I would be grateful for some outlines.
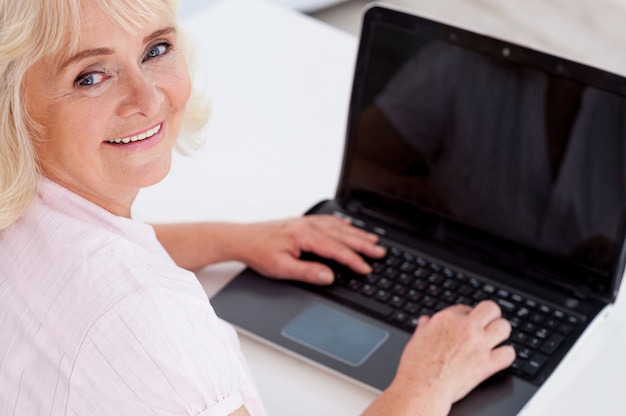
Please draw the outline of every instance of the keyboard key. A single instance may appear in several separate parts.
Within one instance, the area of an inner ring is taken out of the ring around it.
[[[364,279],[366,283],[371,284],[375,284],[380,280],[380,276],[376,274],[369,274]]]
[[[481,282],[474,278],[470,278],[468,281],[469,285],[476,289],[481,287],[482,286]]]
[[[525,366],[525,361],[521,359],[517,358],[516,358],[510,368],[513,370],[519,371],[520,370]]]
[[[443,291],[441,287],[436,285],[430,285],[427,290],[426,293],[431,296],[436,297],[438,297],[442,292]]]
[[[372,285],[367,284],[361,287],[360,293],[368,297],[372,297],[376,292],[377,291],[376,287]]]
[[[448,280],[447,280],[443,283],[443,287],[447,289],[454,290],[459,287],[459,282],[455,280],[451,279]]]
[[[406,299],[407,299],[413,302],[417,302],[422,296],[423,295],[413,289],[411,289],[407,292]]]
[[[513,294],[512,296],[511,294],[511,300],[517,303],[522,303],[523,301],[523,297],[521,295],[517,294]]]
[[[460,287],[458,291],[460,295],[467,296],[471,295],[473,293],[473,289],[470,286],[464,285]]]
[[[406,285],[410,285],[413,281],[414,278],[409,274],[405,273],[401,273],[398,279],[398,282],[401,284]]]
[[[404,327],[405,328],[412,332],[413,331],[415,330],[418,325],[418,319],[420,318],[414,317],[406,321]]]
[[[424,296],[422,299],[422,305],[424,305],[424,307],[431,309],[433,309],[438,302],[437,301],[437,300],[429,296]]]
[[[547,361],[548,357],[541,354],[535,354],[527,363],[525,367],[523,368],[523,372],[531,376],[536,375],[543,367]]]
[[[441,274],[435,273],[431,275],[429,279],[429,282],[437,284],[441,284],[445,279]]]
[[[387,291],[383,289],[379,289],[374,296],[374,300],[375,299],[378,301],[383,303],[388,301],[391,297],[390,293]]]
[[[423,292],[426,288],[428,286],[427,282],[424,281],[420,279],[419,279],[415,281],[412,286],[416,289]]]
[[[542,352],[548,355],[552,355],[559,348],[563,342],[565,338],[562,336],[557,334],[553,334],[543,345],[541,348],[541,352]]]
[[[564,335],[567,335],[571,333],[573,329],[574,328],[570,325],[566,324],[561,324],[557,329],[558,332]]]
[[[396,311],[392,313],[391,319],[392,321],[398,323],[404,323],[408,318],[409,317],[405,312],[401,311]]]
[[[404,309],[406,312],[413,316],[416,315],[420,308],[420,306],[419,305],[415,303],[410,302],[405,304]]]
[[[391,315],[393,308],[388,305],[375,301],[371,298],[366,297],[345,288],[337,286],[329,286],[324,289],[330,295],[344,300],[355,305],[370,311],[377,315],[385,317]]]
[[[527,347],[521,347],[521,346],[516,349],[517,357],[518,357],[525,360],[529,359],[532,355],[532,350]]]
[[[516,308],[515,304],[511,302],[504,299],[497,299],[496,301],[501,308],[504,314],[505,313],[513,313]]]
[[[522,332],[516,332],[512,335],[511,339],[515,342],[522,344],[524,344],[528,337],[528,335]]]
[[[397,308],[401,308],[405,303],[404,299],[402,297],[395,295],[397,296],[392,296],[389,302],[388,302],[392,307]]]
[[[395,280],[398,276],[400,274],[399,270],[394,268],[388,267],[383,272],[383,276],[390,279]]]
[[[377,285],[378,287],[386,290],[391,288],[393,284],[393,281],[389,279],[385,278],[382,278],[378,280]]]
[[[373,262],[371,266],[373,271],[375,274],[379,274],[382,273],[386,266],[383,263],[379,262]]]
[[[545,315],[538,313],[533,313],[530,318],[531,321],[537,324],[538,324],[542,323],[545,318]]]
[[[443,292],[440,298],[442,300],[450,304],[452,304],[456,302],[457,296],[453,291],[447,290]]]
[[[400,269],[401,270],[404,272],[410,273],[414,271],[416,267],[417,266],[413,263],[408,261],[405,261],[405,262],[401,264]]]
[[[534,337],[530,339],[529,339],[526,344],[529,347],[533,349],[538,349],[542,342],[541,339]]]
[[[415,275],[415,277],[421,277],[425,278],[429,277],[432,273],[428,270],[422,267],[419,268],[413,272],[413,275]]]
[[[536,325],[532,323],[528,322],[527,322],[522,325],[521,330],[527,333],[531,333],[535,332],[536,328]]]
[[[545,328],[540,328],[536,333],[535,335],[539,338],[541,339],[545,339],[548,337],[549,333],[549,331]]]
[[[488,294],[482,291],[479,291],[475,292],[473,296],[472,296],[474,300],[479,301],[481,301],[489,298]]]
[[[355,291],[358,291],[363,284],[362,281],[356,279],[352,279],[345,285],[349,288]]]
[[[459,296],[455,301],[456,304],[473,305],[474,301],[471,299],[463,296]]]
[[[553,329],[557,327],[558,326],[558,322],[555,320],[551,318],[550,318],[543,322],[543,326],[549,329]]]
[[[546,315],[550,314],[551,310],[551,308],[545,305],[540,305],[539,308],[540,312]]]
[[[577,325],[579,322],[578,318],[575,317],[570,315],[571,316],[567,316],[566,320],[569,324],[573,325]]]
[[[408,290],[407,287],[401,284],[395,284],[392,289],[392,293],[396,295],[404,297],[406,294]]]

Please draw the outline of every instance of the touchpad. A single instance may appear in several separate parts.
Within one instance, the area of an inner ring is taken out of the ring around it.
[[[326,305],[315,303],[305,309],[283,328],[282,332],[283,336],[352,366],[358,366],[364,363],[389,336],[388,332]]]

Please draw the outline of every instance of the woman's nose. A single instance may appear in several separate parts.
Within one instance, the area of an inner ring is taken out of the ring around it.
[[[123,117],[127,117],[138,114],[148,117],[152,116],[158,113],[161,107],[163,99],[163,95],[155,83],[151,81],[150,77],[138,69],[131,73],[127,73],[121,82],[122,94],[123,98],[118,107],[118,116]]]

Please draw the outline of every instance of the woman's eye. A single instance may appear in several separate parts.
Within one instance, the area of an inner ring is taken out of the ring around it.
[[[168,52],[171,46],[168,42],[163,42],[156,45],[149,49],[145,56],[144,61],[149,59],[156,58],[165,54]]]
[[[90,73],[79,76],[74,83],[79,86],[86,87],[97,85],[104,81],[105,78],[103,74],[99,73]]]

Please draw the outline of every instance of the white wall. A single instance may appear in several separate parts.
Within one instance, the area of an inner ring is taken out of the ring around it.
[[[308,12],[316,10],[346,1],[347,0],[269,0],[269,1],[299,10],[304,12]],[[183,18],[193,15],[193,13],[201,10],[211,4],[220,1],[229,1],[227,0],[179,0],[179,4],[180,16]]]

